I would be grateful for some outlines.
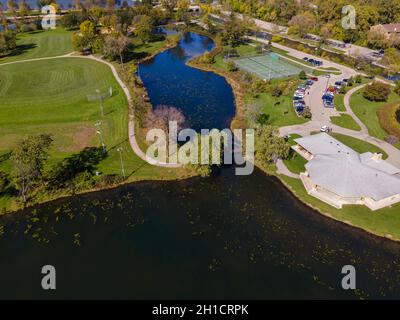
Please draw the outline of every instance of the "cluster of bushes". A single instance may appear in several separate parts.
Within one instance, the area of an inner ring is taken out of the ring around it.
[[[271,81],[264,81],[259,79],[252,81],[250,91],[252,92],[253,96],[257,96],[257,94],[262,93],[269,93],[275,97],[279,97],[282,95],[289,95],[294,89],[299,82],[295,79],[290,78],[290,79],[283,80],[276,83],[272,83]]]
[[[39,24],[33,23],[27,23],[29,24],[24,24],[20,27],[20,31],[23,33],[35,31],[41,28],[37,25]]]
[[[390,85],[387,84],[382,82],[376,81],[375,81],[369,85],[366,86],[363,92],[363,96],[367,99],[371,101],[381,102],[382,101],[387,101],[391,91]]]

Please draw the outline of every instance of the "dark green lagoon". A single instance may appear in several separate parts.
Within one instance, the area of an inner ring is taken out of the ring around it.
[[[106,191],[62,199],[0,218],[0,279],[0,298],[133,298],[137,299],[176,298],[259,298],[400,298],[400,244],[375,237],[321,216],[301,203],[275,178],[269,177],[257,170],[250,176],[235,176],[233,168],[225,168],[209,179],[194,178],[183,181],[165,182],[141,182]],[[57,272],[57,290],[48,292],[41,289],[41,267],[47,264],[55,265]],[[344,291],[341,287],[341,268],[349,263],[357,269],[357,291]],[[229,111],[222,116],[213,118],[218,126],[222,126]],[[199,36],[194,36],[192,44],[198,46],[198,41],[209,43]],[[180,47],[186,50],[192,48],[189,41]],[[176,59],[171,52],[165,55],[171,59]],[[165,64],[169,59],[156,60]],[[169,94],[175,98],[175,90]]]

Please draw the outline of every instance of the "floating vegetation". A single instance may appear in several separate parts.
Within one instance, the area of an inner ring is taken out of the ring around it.
[[[80,233],[75,233],[74,235],[74,239],[73,241],[75,245],[80,246],[81,246],[81,238]]]

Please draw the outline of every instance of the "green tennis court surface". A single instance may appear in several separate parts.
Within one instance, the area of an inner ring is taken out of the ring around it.
[[[262,79],[268,80],[276,78],[280,78],[285,77],[296,75],[302,70],[282,60],[278,55],[271,53],[263,55],[245,57],[237,59],[234,61],[238,68],[240,69],[254,74]]]

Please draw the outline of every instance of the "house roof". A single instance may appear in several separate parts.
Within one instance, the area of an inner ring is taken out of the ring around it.
[[[382,28],[383,26],[387,32],[392,33],[400,33],[400,23],[396,23],[392,24],[382,24]]]
[[[313,155],[318,154],[341,154],[354,153],[355,151],[340,142],[329,135],[324,133],[317,134],[308,136],[296,139],[294,141],[305,149]]]
[[[305,166],[310,177],[316,184],[340,196],[356,198],[367,197],[378,201],[400,193],[400,178],[395,176],[400,170],[384,160],[377,158],[370,152],[360,154],[325,133],[300,138],[295,140],[298,144],[313,154],[313,159],[308,162]]]
[[[364,164],[360,161],[360,157],[345,154],[329,155],[320,154],[314,157],[306,166],[307,171],[313,181],[318,185],[340,196],[345,197],[357,198],[366,197],[371,198],[377,201],[387,198],[394,195],[400,194],[400,179],[387,173],[368,166]]]

